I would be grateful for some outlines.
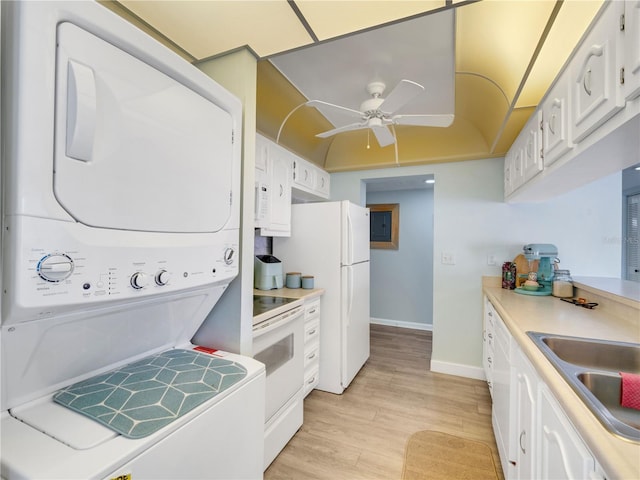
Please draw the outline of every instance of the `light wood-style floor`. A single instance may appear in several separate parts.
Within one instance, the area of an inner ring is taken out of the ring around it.
[[[491,423],[491,402],[486,382],[429,372],[432,334],[428,332],[376,325],[371,325],[371,357],[344,394],[338,395],[315,390],[305,399],[304,424],[266,471],[264,476],[265,480],[293,479],[297,480],[318,479],[342,480],[371,479],[401,479],[405,444],[412,433],[422,430],[435,430],[485,442],[494,451],[494,460],[501,476],[499,460]]]

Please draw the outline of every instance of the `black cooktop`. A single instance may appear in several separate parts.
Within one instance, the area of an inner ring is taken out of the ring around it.
[[[268,311],[293,302],[299,300],[295,298],[277,297],[273,296],[253,295],[253,315],[255,316],[259,315]]]

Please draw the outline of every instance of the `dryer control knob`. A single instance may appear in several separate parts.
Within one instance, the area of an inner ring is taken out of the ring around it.
[[[157,285],[162,286],[167,285],[168,282],[170,278],[170,273],[165,270],[161,270],[156,273],[155,277],[155,281]]]
[[[148,284],[148,279],[147,275],[142,272],[136,272],[131,276],[130,281],[131,286],[135,289],[141,289],[147,286]]]
[[[45,280],[51,282],[59,282],[66,279],[72,274],[74,267],[74,262],[71,257],[65,254],[50,254],[43,257],[39,262],[37,266],[37,271],[40,277]]]
[[[235,251],[233,247],[227,247],[224,253],[224,260],[225,264],[229,265],[233,263],[235,255]]]

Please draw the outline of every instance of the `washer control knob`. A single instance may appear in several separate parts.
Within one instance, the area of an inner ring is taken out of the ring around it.
[[[135,289],[141,289],[147,286],[148,284],[148,279],[147,275],[142,272],[136,272],[131,276],[130,281],[131,286]]]
[[[165,270],[161,270],[156,273],[155,278],[156,285],[163,286],[168,284],[171,274]]]
[[[227,247],[224,253],[224,260],[225,264],[230,265],[234,262],[235,253],[235,249],[232,247]]]
[[[51,282],[59,282],[66,279],[72,274],[74,267],[74,262],[71,257],[65,254],[48,254],[40,260],[37,266],[37,271],[40,277],[45,280]]]

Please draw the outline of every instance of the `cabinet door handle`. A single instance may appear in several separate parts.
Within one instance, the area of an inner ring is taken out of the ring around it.
[[[316,333],[316,331],[318,330],[314,329],[310,331],[309,331],[308,335],[310,336]]]
[[[519,440],[519,445],[521,450],[523,454],[526,454],[526,451],[522,443],[523,439],[523,435],[526,439],[526,432],[527,431],[523,430],[520,435]]]
[[[311,315],[314,314],[316,311],[315,307],[314,309],[308,312],[310,316]]]
[[[555,125],[556,115],[554,114],[552,114],[548,124],[549,131],[550,131],[552,135],[555,135]]]
[[[284,188],[282,184],[280,184],[280,197],[282,197],[284,193]]]
[[[315,352],[313,353],[306,358],[309,360],[311,360],[316,357],[316,353]]]
[[[307,382],[309,385],[313,383],[314,383],[315,379],[315,376],[313,377]]]
[[[493,337],[492,333],[489,332],[487,335],[489,339],[493,339]]]
[[[591,68],[589,68],[585,73],[583,77],[583,85],[584,89],[587,94],[587,95],[591,96]]]
[[[591,69],[588,64],[591,57],[596,56],[602,56],[604,52],[604,47],[600,45],[592,45],[587,55],[584,60],[582,67],[580,71],[580,75],[578,78],[582,77],[584,90],[590,97],[591,93]]]

